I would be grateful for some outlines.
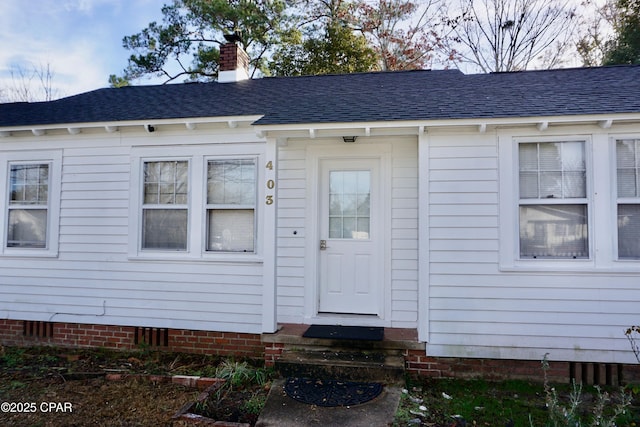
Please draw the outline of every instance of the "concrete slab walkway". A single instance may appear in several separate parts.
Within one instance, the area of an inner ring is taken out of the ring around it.
[[[355,427],[384,427],[391,426],[400,401],[401,391],[400,385],[386,385],[380,395],[376,398],[363,404],[349,407],[320,407],[299,402],[287,396],[284,390],[285,379],[275,380],[272,386],[265,405],[255,427],[294,427],[317,426],[330,427],[334,426]]]

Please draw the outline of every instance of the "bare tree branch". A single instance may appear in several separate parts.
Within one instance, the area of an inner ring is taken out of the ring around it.
[[[461,61],[472,65],[484,72],[521,70],[533,67],[538,68],[548,68],[559,65],[562,55],[568,48],[573,46],[572,37],[578,21],[573,4],[568,0],[460,0],[460,9],[457,17],[450,20]]]
[[[45,65],[41,64],[38,66],[32,64],[28,66],[16,65],[12,66],[10,71],[11,79],[11,86],[4,88],[0,88],[0,101],[5,102],[25,102],[48,101],[61,97],[62,93],[54,85],[54,80],[55,74],[49,63]]]

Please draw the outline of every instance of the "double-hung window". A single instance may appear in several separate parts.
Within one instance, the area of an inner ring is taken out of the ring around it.
[[[159,250],[186,251],[188,244],[189,161],[185,160],[164,160],[162,161],[145,161],[143,165],[143,193],[142,216],[142,250]]]
[[[207,251],[226,252],[255,252],[255,228],[256,190],[256,159],[217,159],[207,161],[207,183],[206,210],[207,237],[206,246]]]
[[[587,181],[584,141],[567,141],[565,142],[524,142],[518,144],[519,174],[519,254],[521,259],[544,258],[572,259],[589,257]]]
[[[618,259],[640,259],[640,139],[624,139],[616,141],[617,190],[617,207]]]
[[[9,192],[7,230],[6,247],[11,248],[33,248],[46,249],[48,245],[49,201],[50,163],[39,163],[10,163],[9,168]]]

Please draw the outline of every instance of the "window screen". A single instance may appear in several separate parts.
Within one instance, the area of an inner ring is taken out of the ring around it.
[[[8,208],[8,222],[7,247],[37,248],[47,248],[47,238],[49,175],[50,169],[49,164],[15,164],[10,166],[10,192]]]
[[[617,217],[618,239],[618,258],[623,259],[640,259],[640,140],[629,139],[627,140],[617,140],[616,145],[617,187]]]
[[[255,252],[255,216],[256,194],[256,159],[234,159],[232,160],[209,160],[207,170],[207,251],[235,252]]]
[[[585,150],[585,143],[580,141],[568,142],[540,142],[519,144],[519,191],[520,195],[519,214],[520,256],[524,258],[584,258],[589,256],[588,243],[588,206],[586,196],[587,188]]]
[[[143,204],[143,212],[142,249],[167,250],[185,251],[187,247],[188,212],[188,177],[189,169],[187,161],[155,161],[144,163]]]

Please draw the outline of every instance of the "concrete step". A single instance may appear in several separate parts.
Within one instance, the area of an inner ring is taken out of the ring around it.
[[[371,381],[391,384],[404,380],[404,358],[399,354],[392,352],[346,351],[333,349],[328,350],[286,349],[276,364],[276,368],[283,377],[305,377],[323,379],[339,379],[347,381]]]

